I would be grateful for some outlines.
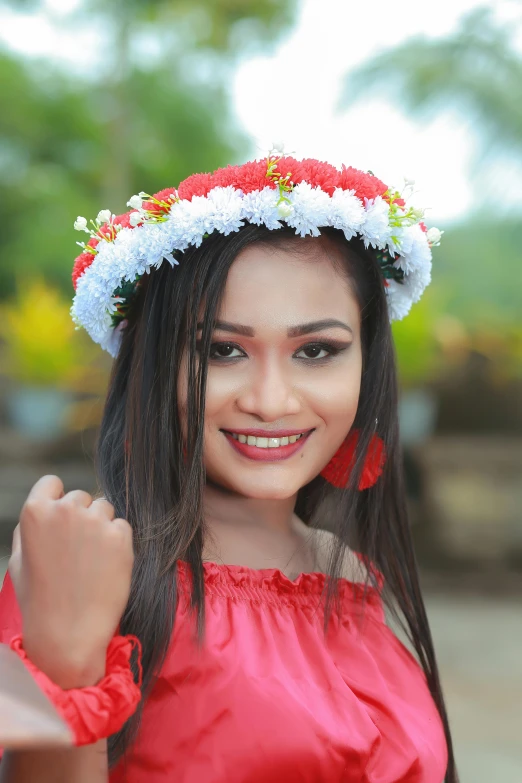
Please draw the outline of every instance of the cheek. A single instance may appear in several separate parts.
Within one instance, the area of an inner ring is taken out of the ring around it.
[[[223,414],[229,414],[240,394],[249,381],[248,376],[244,369],[231,367],[223,368],[217,368],[209,366],[207,378],[205,401],[205,417],[210,426],[213,419]],[[222,420],[220,426],[224,425]]]
[[[346,435],[352,424],[356,414],[358,406],[360,389],[360,381],[355,381],[348,384],[344,383],[337,386],[332,384],[324,390],[324,394],[316,393],[314,399],[310,401],[315,413],[324,422],[328,436],[336,440],[339,436],[340,440]]]
[[[309,400],[311,404],[327,426],[347,422],[349,427],[356,413],[359,399],[361,383],[361,368],[362,364],[359,352],[354,352],[350,357],[348,362],[340,364],[324,375],[317,378],[314,382],[309,384],[308,389]]]

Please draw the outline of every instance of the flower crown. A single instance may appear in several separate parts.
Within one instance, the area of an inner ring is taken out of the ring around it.
[[[87,243],[78,243],[84,251],[75,259],[72,277],[75,294],[71,310],[72,320],[115,358],[118,352],[127,315],[143,275],[166,261],[173,267],[179,263],[182,252],[191,246],[199,247],[205,238],[216,230],[225,235],[238,231],[246,223],[263,225],[272,230],[288,225],[300,236],[319,236],[321,227],[330,226],[342,230],[347,240],[359,235],[366,248],[373,248],[381,269],[391,321],[400,320],[420,298],[431,278],[431,247],[439,244],[442,232],[423,223],[424,210],[407,206],[404,197],[411,195],[413,181],[406,179],[403,193],[390,189],[371,172],[366,173],[343,165],[341,171],[329,164],[313,159],[297,160],[273,148],[266,158],[187,177],[177,188],[168,188],[151,196],[142,192],[129,200],[130,212],[117,216],[103,209],[89,229],[86,218],[78,217],[73,227],[90,235]]]

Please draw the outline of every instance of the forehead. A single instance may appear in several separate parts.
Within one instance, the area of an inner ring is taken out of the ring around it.
[[[222,319],[247,325],[288,326],[325,318],[336,318],[349,322],[353,329],[359,325],[359,306],[351,283],[342,265],[342,260],[338,250],[325,249],[320,242],[307,241],[305,251],[295,252],[292,247],[267,246],[259,243],[248,246],[239,253],[229,272],[219,315]]]

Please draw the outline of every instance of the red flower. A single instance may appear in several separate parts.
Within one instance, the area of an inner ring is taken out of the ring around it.
[[[404,207],[406,202],[405,201],[404,199],[400,198],[394,200],[394,204],[396,204],[402,207]]]
[[[226,187],[230,185],[235,186],[238,179],[239,173],[241,167],[233,165],[230,165],[226,167],[217,169],[211,176],[211,187]]]
[[[236,180],[234,184],[246,194],[257,190],[261,190],[267,186],[274,188],[276,187],[275,183],[267,177],[267,165],[266,160],[245,163],[239,167],[237,174]]]
[[[124,228],[133,228],[130,223],[130,218],[131,212],[127,212],[114,218],[113,223],[116,225],[120,225]]]
[[[383,182],[376,177],[351,167],[346,168],[343,163],[342,170],[339,175],[338,186],[346,190],[355,190],[356,194],[361,200],[364,198],[373,199],[384,194],[388,188]]]
[[[428,230],[426,225],[422,220],[419,224],[423,232],[427,233]]]
[[[85,251],[76,258],[74,263],[72,275],[72,282],[75,291],[76,289],[78,280],[84,272],[92,263],[95,257],[96,256],[87,251]]]
[[[339,177],[340,173],[335,167],[328,163],[319,161],[314,159],[304,159],[300,164],[300,174],[303,180],[307,182],[313,187],[319,186],[324,191],[331,196],[338,185]]]
[[[351,471],[355,462],[355,450],[359,436],[359,430],[351,430],[351,431],[334,456],[321,472],[321,476],[334,486],[338,488],[345,488],[348,483]],[[380,437],[374,434],[369,445],[359,483],[359,490],[367,489],[373,486],[381,474],[386,459],[385,454],[384,443]]]
[[[298,184],[304,179],[301,168],[301,162],[290,156],[287,156],[280,159],[276,167],[277,172],[283,177],[286,177],[289,172],[291,174],[290,179],[294,184]]]
[[[107,223],[103,223],[98,229],[98,234],[99,234],[105,237],[112,238],[114,233],[114,229]],[[91,240],[87,244],[91,245]],[[97,243],[102,240],[97,240],[96,245]],[[95,244],[90,246],[96,246]]]
[[[211,174],[207,173],[200,173],[191,175],[180,183],[178,189],[178,194],[180,199],[191,200],[195,196],[206,196],[213,185],[211,179]]]
[[[143,201],[143,208],[149,212],[162,215],[166,213],[169,208],[155,203],[151,201]],[[152,196],[159,201],[167,201],[172,194],[175,193],[175,188],[167,188],[160,191]]]

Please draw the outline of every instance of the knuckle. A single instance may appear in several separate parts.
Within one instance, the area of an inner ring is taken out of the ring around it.
[[[125,519],[118,518],[111,522],[107,529],[107,533],[114,541],[118,542],[119,546],[127,547],[132,544],[132,529],[129,523]]]
[[[76,505],[80,502],[91,502],[91,495],[83,490],[72,490],[64,495],[60,500],[60,504],[69,506],[70,505]]]
[[[39,482],[46,483],[56,483],[54,482],[62,483],[60,477],[55,474],[45,474],[40,477],[36,483],[37,484],[41,483]]]
[[[35,498],[28,497],[25,501],[23,505],[22,510],[23,515],[34,518],[41,514],[42,509],[42,505],[41,501]]]
[[[110,502],[103,498],[97,498],[92,502],[91,506],[91,510],[95,512],[101,513],[104,517],[109,516],[111,520],[114,519],[115,513],[114,506]]]

